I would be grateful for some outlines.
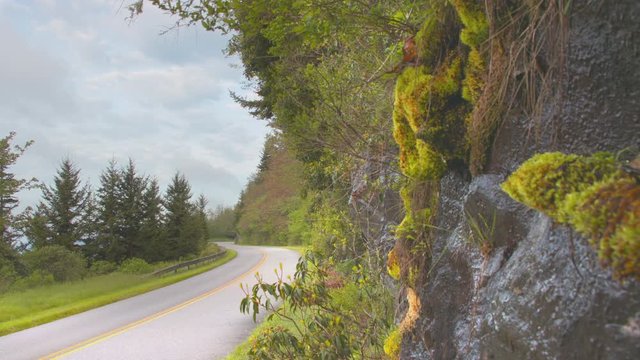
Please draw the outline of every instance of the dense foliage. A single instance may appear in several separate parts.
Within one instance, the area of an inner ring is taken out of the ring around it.
[[[236,208],[236,229],[240,243],[308,245],[317,253],[314,274],[305,280],[297,279],[290,286],[315,289],[307,295],[317,298],[318,304],[300,304],[296,297],[283,296],[304,320],[297,322],[298,330],[293,332],[269,331],[261,335],[252,356],[262,358],[316,358],[383,357],[383,343],[394,321],[390,293],[380,284],[387,279],[384,253],[389,244],[380,244],[379,237],[389,230],[387,216],[397,217],[400,209],[381,206],[389,188],[401,182],[396,157],[397,149],[391,132],[395,76],[409,64],[402,62],[402,48],[406,38],[417,31],[425,18],[424,4],[411,1],[386,2],[374,1],[343,2],[298,0],[276,1],[157,1],[151,3],[177,16],[177,25],[199,24],[210,30],[220,30],[233,35],[227,51],[242,58],[246,76],[252,83],[258,98],[247,99],[236,96],[236,100],[259,118],[267,121],[274,130],[273,135],[267,139],[258,171],[245,190]],[[319,275],[325,271],[334,272],[341,281],[334,283],[328,278]],[[339,298],[353,296],[348,307],[338,306]],[[142,11],[142,1],[131,7],[133,14]],[[373,296],[381,301],[371,304],[366,299]],[[367,336],[361,336],[360,329],[367,329]],[[360,306],[363,301],[373,308]],[[371,221],[371,214],[381,220]]]
[[[280,268],[277,281],[273,283],[265,283],[259,276],[257,284],[250,288],[244,288],[246,296],[241,303],[241,311],[253,315],[254,319],[259,312],[268,311],[270,320],[276,317],[288,320],[282,325],[273,325],[269,324],[251,339],[250,357],[258,359],[343,359],[351,358],[374,359],[383,357],[382,347],[383,337],[389,327],[392,308],[388,291],[377,280],[368,277],[368,272],[361,267],[356,266],[348,277],[333,269],[330,263],[322,261],[312,253],[307,253],[298,263],[294,277],[290,282],[286,282]],[[277,306],[278,302],[284,302],[285,306]],[[378,301],[367,301],[371,299],[378,299]]]
[[[213,239],[233,239],[236,235],[235,228],[236,214],[233,208],[219,205],[213,211],[207,219],[208,232]]]
[[[295,216],[295,212],[305,200],[300,197],[302,189],[302,170],[301,163],[292,156],[291,152],[283,143],[281,137],[271,136],[266,140],[262,158],[258,171],[244,190],[236,207],[238,219],[236,226],[240,242],[254,244],[274,244],[281,245],[302,243],[304,239],[294,238],[293,232],[289,231],[290,217]]]

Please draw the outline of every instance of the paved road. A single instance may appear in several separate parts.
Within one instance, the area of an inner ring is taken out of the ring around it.
[[[247,247],[224,244],[238,252],[237,258],[218,268],[178,283],[138,296],[0,338],[0,359],[7,360],[38,359],[123,359],[165,359],[169,360],[192,359],[218,359],[223,357],[247,337],[254,325],[250,316],[239,313],[239,303],[243,295],[239,283],[255,283],[254,275],[258,271],[269,281],[275,280],[274,269],[283,263],[285,274],[293,274],[298,257],[296,252],[279,248]]]

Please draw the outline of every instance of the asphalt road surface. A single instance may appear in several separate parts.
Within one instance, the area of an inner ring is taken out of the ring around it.
[[[239,283],[254,284],[256,272],[260,272],[266,281],[275,281],[275,270],[282,262],[285,274],[293,274],[299,255],[291,250],[267,247],[249,247],[224,244],[229,248],[236,250],[239,254],[234,260],[218,268],[172,285],[121,301],[0,338],[0,360],[43,359],[131,360],[158,359],[176,360],[187,359],[216,359],[223,358],[248,336],[255,325],[250,316],[239,313],[239,303],[244,296]]]

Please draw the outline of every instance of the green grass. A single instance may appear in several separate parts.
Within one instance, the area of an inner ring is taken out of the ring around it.
[[[294,246],[285,246],[285,248],[298,252],[300,255],[304,255],[306,251],[311,249],[311,246],[307,245],[298,245]]]
[[[233,243],[235,239],[227,237],[220,236],[218,237],[213,237],[208,240],[211,242],[231,242]]]
[[[207,271],[224,264],[236,257],[237,253],[228,249],[226,255],[215,261],[193,269],[157,278],[147,276],[117,273],[93,277],[78,281],[66,283],[49,285],[18,292],[12,292],[0,295],[0,336],[8,334],[55,320],[137,295],[172,284]]]

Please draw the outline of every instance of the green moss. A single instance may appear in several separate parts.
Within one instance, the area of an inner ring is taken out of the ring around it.
[[[468,55],[467,62],[465,69],[465,77],[463,81],[462,96],[463,98],[473,104],[477,103],[485,84],[484,78],[486,71],[485,62],[478,49],[472,48]]]
[[[436,68],[455,46],[456,38],[459,31],[460,25],[456,20],[455,12],[444,2],[436,2],[431,4],[427,14],[427,17],[421,28],[415,35],[415,39],[417,50],[417,55],[420,63],[430,68]]]
[[[402,238],[407,238],[411,239],[415,237],[415,232],[416,228],[413,214],[412,193],[412,187],[408,186],[403,186],[400,191],[400,196],[402,200],[405,211],[405,216],[401,222],[396,229],[395,233],[397,237]]]
[[[572,193],[582,191],[587,187],[596,182],[612,176],[620,175],[613,156],[606,153],[597,153],[590,157],[552,152],[537,155],[528,160],[515,172],[509,178],[502,186],[503,190],[513,198],[554,218],[563,223],[568,222],[565,216],[560,210],[560,206],[568,195]]]
[[[466,103],[462,98],[460,85],[462,78],[460,58],[453,58],[433,74],[427,73],[427,68],[423,66],[406,68],[398,78],[395,91],[394,122],[394,136],[400,147],[400,164],[404,174],[418,180],[438,179],[445,173],[447,160],[464,158],[466,146],[464,131],[464,118],[469,109]]]
[[[444,159],[432,146],[420,139],[416,139],[416,134],[427,119],[426,104],[428,100],[433,77],[425,72],[425,67],[410,67],[403,72],[398,79],[396,86],[393,118],[394,122],[394,137],[400,148],[400,166],[405,175],[419,180],[432,179],[441,177],[447,167]]]
[[[400,358],[400,353],[402,337],[402,332],[399,327],[391,331],[387,337],[384,342],[384,351],[387,356],[392,360],[396,360]]]
[[[635,179],[621,174],[596,183],[582,191],[570,194],[562,207],[562,211],[577,231],[590,238],[591,245],[595,247],[602,262],[612,267],[616,275],[621,278],[632,276],[640,278],[640,188]]]
[[[460,34],[460,40],[465,44],[472,48],[476,48],[487,40],[489,32],[489,24],[482,3],[475,0],[449,0],[455,9],[458,16],[464,26]]]
[[[502,188],[513,198],[548,215],[557,221],[571,225],[580,233],[589,238],[589,242],[596,250],[602,263],[611,267],[617,278],[635,277],[640,279],[640,186],[635,178],[621,170],[614,157],[607,153],[598,153],[588,157],[561,153],[547,153],[535,156],[526,162],[502,184]]]
[[[484,76],[486,72],[486,65],[480,51],[481,46],[487,41],[489,33],[489,25],[483,5],[477,1],[473,0],[449,0],[455,9],[458,17],[464,26],[460,33],[460,40],[463,44],[467,45],[470,49],[466,59],[465,70],[465,77],[462,90],[463,98],[473,104],[477,103],[484,85]]]
[[[387,258],[387,271],[390,276],[395,279],[398,280],[400,279],[400,268],[397,255],[394,248],[388,253]]]
[[[397,227],[395,233],[397,237],[411,240],[415,240],[420,234],[426,231],[427,226],[430,222],[432,214],[431,208],[436,205],[433,198],[437,195],[432,190],[424,191],[425,183],[413,183],[405,186],[400,190],[400,194],[405,210],[405,216],[403,220]]]

